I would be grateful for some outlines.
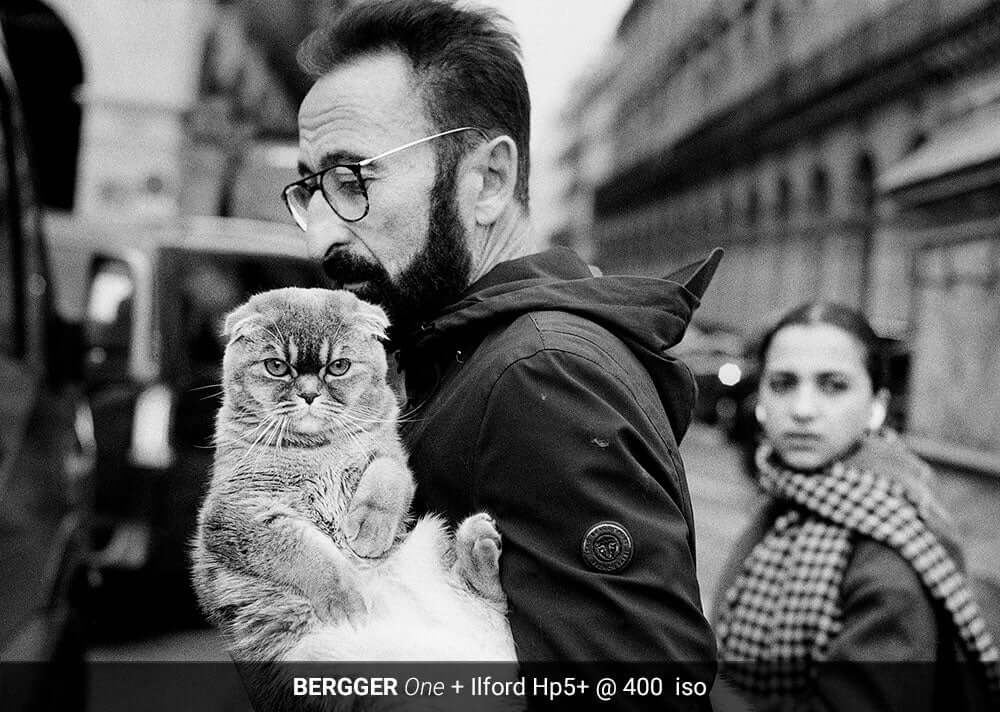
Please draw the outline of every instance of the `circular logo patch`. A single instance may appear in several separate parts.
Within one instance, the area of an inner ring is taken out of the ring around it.
[[[615,572],[621,570],[630,562],[633,552],[633,541],[626,528],[617,522],[608,521],[595,524],[585,535],[582,546],[582,555],[586,564],[594,570],[604,572]]]

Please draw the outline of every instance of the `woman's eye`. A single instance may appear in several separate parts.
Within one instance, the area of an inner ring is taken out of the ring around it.
[[[290,371],[289,365],[281,359],[271,358],[263,361],[266,370],[271,376],[280,377],[288,375]]]
[[[843,379],[837,378],[831,378],[829,379],[822,379],[819,384],[820,390],[825,393],[832,394],[842,393],[850,389],[850,383]]]
[[[351,363],[350,359],[343,358],[341,359],[337,359],[329,363],[326,369],[329,375],[336,377],[342,376],[350,369]]]
[[[771,391],[778,394],[786,393],[792,390],[796,386],[795,379],[783,376],[770,377],[766,382],[769,389]]]

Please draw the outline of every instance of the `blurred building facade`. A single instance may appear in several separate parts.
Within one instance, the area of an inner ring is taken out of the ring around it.
[[[270,3],[257,0],[45,0],[62,18],[79,47],[83,80],[76,95],[82,119],[74,211],[92,217],[154,218],[180,214],[226,214],[232,209],[237,176],[248,152],[261,153],[257,141],[295,140],[297,105],[307,86],[305,76],[295,67],[294,54],[300,41],[326,14],[343,8],[344,1],[324,2]],[[278,205],[277,189],[265,198]]]
[[[616,40],[620,57],[597,89],[606,97],[569,106],[566,125],[584,145],[602,136],[608,147],[567,150],[568,170],[591,176],[582,155],[598,152],[610,158],[603,178],[589,196],[574,196],[587,218],[567,225],[564,243],[586,243],[604,271],[662,274],[721,245],[727,253],[698,317],[752,336],[790,306],[812,299],[834,299],[863,309],[881,333],[907,340],[913,351],[907,414],[910,432],[925,456],[958,472],[1000,475],[1000,245],[1000,3],[988,0],[635,0],[619,25]],[[601,132],[592,128],[609,100],[616,103]],[[987,503],[998,505],[996,480],[989,480]]]
[[[549,235],[549,244],[570,247],[587,261],[593,263],[597,256],[594,242],[591,238],[593,223],[593,203],[596,190],[607,177],[613,162],[614,139],[611,129],[618,104],[612,83],[616,78],[617,63],[613,58],[595,67],[594,71],[575,81],[570,93],[570,102],[563,110],[561,120],[567,129],[563,135],[564,144],[560,150],[554,177],[560,184],[557,193],[561,192],[561,226]],[[612,58],[617,48],[611,48]]]

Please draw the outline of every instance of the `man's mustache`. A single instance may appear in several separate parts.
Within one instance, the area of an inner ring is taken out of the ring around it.
[[[335,250],[328,253],[324,258],[322,264],[324,272],[331,280],[341,283],[371,282],[382,283],[388,282],[390,278],[388,273],[382,265],[363,257],[340,250]]]

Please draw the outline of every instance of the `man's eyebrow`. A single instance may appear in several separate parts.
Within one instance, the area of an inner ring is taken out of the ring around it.
[[[350,164],[357,163],[366,157],[351,152],[343,151],[338,151],[325,154],[320,158],[318,167],[313,167],[309,165],[303,160],[299,160],[297,166],[299,175],[304,177],[334,165]]]

